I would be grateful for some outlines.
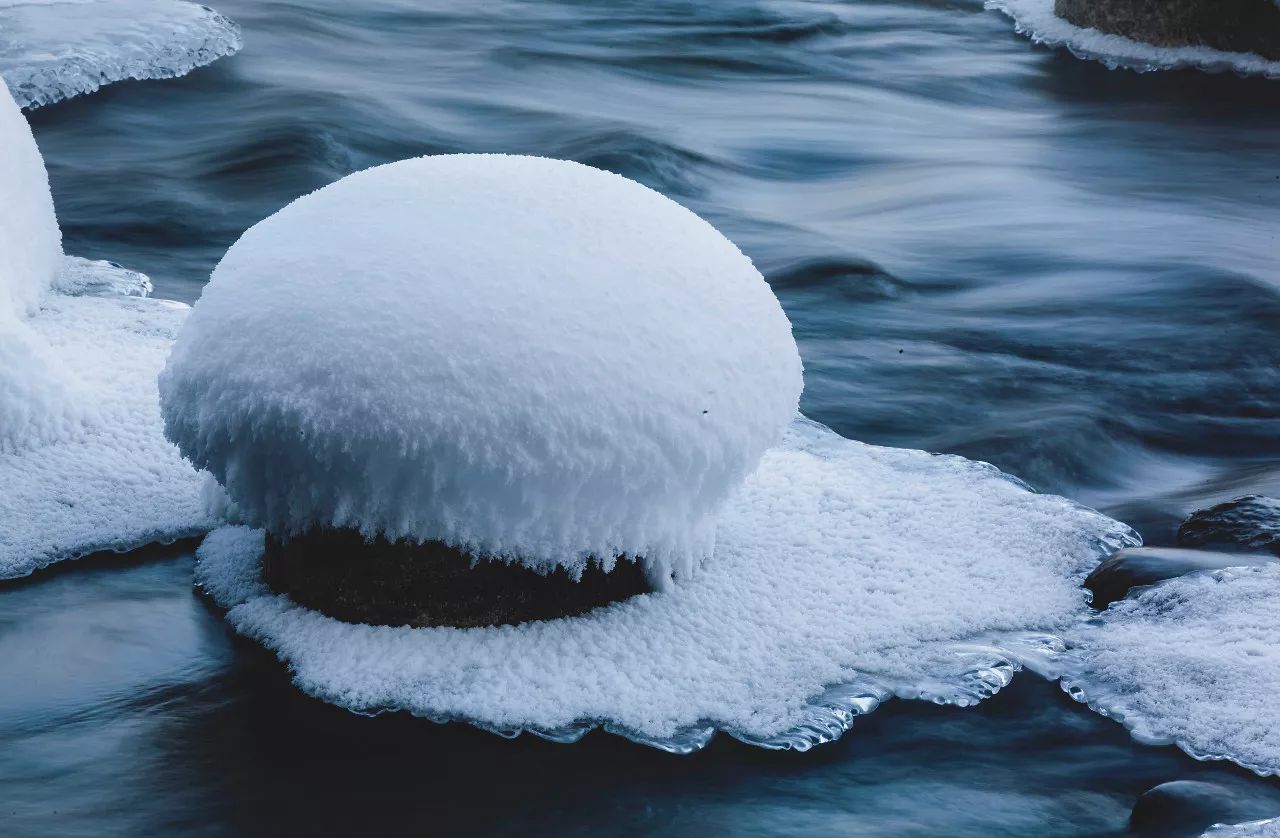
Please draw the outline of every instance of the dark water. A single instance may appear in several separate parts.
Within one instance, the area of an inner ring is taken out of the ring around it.
[[[569,157],[633,177],[673,197],[714,222],[761,266],[791,317],[806,365],[805,412],[853,438],[984,458],[1042,488],[1071,496],[1136,525],[1151,543],[1165,543],[1189,510],[1247,492],[1280,492],[1280,83],[1185,72],[1146,75],[1118,72],[1034,47],[976,0],[871,2],[414,2],[222,0],[217,6],[244,26],[245,51],[181,80],[123,84],[33,113],[70,253],[114,260],[152,274],[159,295],[194,301],[213,264],[241,231],[297,196],[361,167],[423,153],[499,151]],[[190,591],[189,556],[159,561],[92,563],[0,591],[0,798],[15,833],[116,834],[394,830],[933,835],[1096,835],[1120,831],[1135,796],[1154,783],[1206,769],[1170,750],[1135,747],[1117,725],[1083,711],[1029,676],[977,711],[890,705],[836,744],[806,755],[767,755],[725,742],[683,761],[597,736],[569,749],[392,719],[363,720],[301,698],[267,657],[234,638]]]

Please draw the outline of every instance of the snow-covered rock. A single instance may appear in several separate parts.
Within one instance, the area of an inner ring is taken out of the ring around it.
[[[55,215],[47,174],[44,163],[28,124],[4,86],[0,84],[0,189],[0,205],[3,209],[0,226],[0,312],[25,316],[32,313],[52,282],[62,258],[61,235]]]
[[[160,383],[166,433],[196,465],[215,474],[247,521],[284,535],[321,527],[345,527],[391,539],[430,540],[546,570],[559,565],[578,573],[592,557],[610,567],[616,556],[641,558],[655,583],[687,574],[713,551],[716,513],[794,417],[801,388],[801,365],[787,318],[756,268],[733,244],[690,211],[636,182],[572,162],[499,155],[447,155],[403,161],[356,173],[297,201],[252,228],[225,254],[180,336]]]
[[[1155,744],[1175,744],[1199,759],[1227,759],[1262,774],[1280,774],[1280,715],[1275,698],[1280,694],[1280,564],[1270,564],[1198,573],[1163,582],[1116,603],[1095,618],[1082,623],[1066,635],[1067,651],[1054,665],[1066,690],[1077,699],[1122,722],[1140,742]]]
[[[986,0],[985,7],[1003,12],[1013,19],[1016,30],[1037,43],[1052,47],[1064,47],[1080,58],[1096,60],[1113,69],[1122,68],[1143,72],[1191,67],[1213,72],[1227,71],[1247,75],[1259,75],[1270,78],[1280,78],[1280,62],[1253,53],[1228,51],[1201,45],[1173,46],[1159,46],[1117,34],[1079,26],[1055,14],[1055,0]]]
[[[189,309],[183,304],[145,298],[150,285],[144,276],[108,263],[63,257],[44,165],[29,128],[4,84],[0,84],[0,206],[5,209],[0,218],[0,579],[24,575],[53,562],[99,550],[119,550],[200,533],[214,523],[200,500],[200,477],[164,438],[161,430],[155,381],[176,331]]]
[[[1060,498],[1037,494],[988,465],[916,451],[880,448],[849,441],[808,420],[798,420],[720,512],[715,553],[698,574],[658,593],[642,595],[574,617],[491,628],[411,628],[349,624],[301,607],[264,586],[258,574],[265,545],[262,530],[231,526],[211,533],[199,550],[197,581],[224,608],[236,630],[263,643],[289,665],[300,688],[313,695],[360,713],[399,708],[436,720],[464,719],[508,736],[525,729],[561,741],[571,741],[596,725],[668,751],[697,750],[720,728],[753,744],[804,749],[837,736],[890,695],[966,705],[996,693],[1017,668],[1001,645],[1022,632],[1065,628],[1086,605],[1080,580],[1101,557],[1138,539],[1127,527]]]
[[[0,76],[9,86],[19,104],[25,108],[37,107],[98,89],[102,85],[127,79],[172,78],[240,50],[242,42],[238,26],[209,7],[183,0],[0,0]]]

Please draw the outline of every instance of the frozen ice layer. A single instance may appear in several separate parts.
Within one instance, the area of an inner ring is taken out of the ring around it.
[[[26,123],[4,85],[0,86],[0,204],[5,210],[0,217],[0,579],[24,575],[55,561],[105,549],[121,550],[199,533],[213,525],[200,500],[200,479],[165,439],[161,430],[155,381],[187,306],[146,298],[150,282],[142,275],[108,263],[63,257],[44,165]]]
[[[7,82],[17,102],[24,108],[37,107],[93,91],[106,84],[127,79],[174,78],[239,50],[242,42],[238,26],[207,6],[180,0],[0,0],[0,76]]]
[[[574,617],[491,628],[411,628],[350,624],[301,607],[263,585],[258,574],[265,541],[261,530],[233,526],[214,531],[200,548],[197,578],[239,632],[261,642],[287,663],[303,691],[356,712],[403,709],[435,720],[464,719],[508,736],[525,729],[559,741],[572,741],[597,724],[641,742],[677,752],[697,750],[720,728],[756,745],[803,748],[832,739],[890,695],[961,704],[975,703],[1005,685],[1017,666],[1001,653],[998,638],[1030,630],[1064,629],[1085,606],[1080,580],[1101,557],[1138,539],[1127,527],[1061,498],[1036,494],[984,463],[851,442],[808,420],[797,420],[718,514],[716,552],[699,572],[662,592],[646,594]]]
[[[1252,53],[1230,52],[1205,46],[1157,46],[1126,37],[1072,24],[1054,13],[1055,0],[986,0],[985,7],[1001,11],[1014,20],[1016,30],[1036,42],[1052,47],[1064,47],[1079,58],[1097,60],[1111,68],[1126,68],[1140,72],[1182,68],[1195,68],[1211,71],[1228,71],[1248,75],[1259,75],[1270,78],[1280,78],[1280,63]]]
[[[223,257],[178,339],[159,388],[167,434],[193,463],[216,476],[246,521],[285,537],[323,528],[348,528],[394,541],[441,541],[474,555],[496,557],[546,571],[561,565],[576,575],[593,559],[609,569],[618,556],[642,560],[654,584],[689,573],[713,551],[716,513],[794,417],[802,384],[801,365],[788,321],[757,269],[731,242],[687,209],[636,182],[573,162],[500,155],[444,155],[397,162],[355,174],[302,198],[250,229]]]
[[[1199,759],[1227,759],[1261,774],[1280,774],[1280,568],[1278,564],[1196,573],[1158,584],[1122,601],[1065,635],[1069,649],[1057,664],[1064,688],[1079,700],[1123,723],[1140,742],[1177,745]]]

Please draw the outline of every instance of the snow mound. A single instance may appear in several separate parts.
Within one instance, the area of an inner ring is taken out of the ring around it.
[[[0,206],[5,211],[0,220],[0,453],[12,451],[30,442],[51,437],[72,422],[74,413],[68,377],[52,353],[31,332],[25,321],[48,291],[62,260],[61,234],[55,217],[46,169],[29,127],[4,85],[0,84],[0,185]]]
[[[145,298],[151,284],[145,276],[109,263],[63,257],[43,162],[27,125],[4,85],[0,85],[0,228],[0,579],[24,575],[53,561],[103,549],[124,549],[202,532],[214,523],[200,505],[200,479],[162,435],[155,381],[187,306]]]
[[[999,638],[1067,626],[1085,605],[1080,580],[1101,557],[1138,539],[1129,528],[1063,499],[1035,494],[985,463],[854,443],[800,418],[720,512],[715,554],[701,572],[658,593],[643,595],[571,618],[478,629],[379,627],[343,623],[269,592],[258,576],[264,541],[262,530],[231,526],[212,532],[198,551],[197,583],[223,607],[235,629],[277,653],[306,693],[361,713],[400,708],[438,721],[461,719],[509,737],[526,730],[557,741],[573,741],[595,726],[671,751],[688,752],[704,746],[718,728],[763,747],[803,749],[833,739],[891,695],[965,705],[978,702],[1006,685],[1017,667]]]
[[[0,0],[0,73],[23,108],[34,108],[93,91],[106,84],[127,79],[175,78],[241,49],[240,27],[208,7],[180,0]]]
[[[248,522],[284,534],[322,526],[349,527],[394,539],[432,540],[548,570],[559,564],[576,574],[589,559],[641,558],[655,583],[690,572],[713,549],[715,513],[792,420],[801,388],[801,365],[788,320],[759,272],[735,246],[695,214],[642,185],[577,163],[501,155],[448,155],[403,161],[357,173],[300,199],[246,232],[219,263],[177,342],[160,384],[166,432],[190,460],[215,475]]]
[[[1150,744],[1176,744],[1197,759],[1227,759],[1261,774],[1280,774],[1280,714],[1275,697],[1280,694],[1280,564],[1192,574],[1158,584],[1116,604],[1066,635],[1068,649],[1056,665],[1064,688],[1074,697],[1124,724],[1139,741]]]
[[[0,318],[6,314],[24,316],[33,312],[58,271],[62,257],[61,234],[55,215],[47,174],[43,160],[28,124],[4,85],[0,84],[0,185],[0,207],[4,208],[0,221]]]
[[[1090,28],[1079,27],[1054,14],[1054,0],[985,0],[986,8],[998,10],[1014,19],[1016,31],[1029,37],[1035,42],[1052,47],[1065,47],[1079,58],[1097,60],[1112,69],[1124,68],[1140,72],[1185,68],[1196,68],[1213,72],[1229,71],[1247,75],[1259,75],[1270,78],[1280,78],[1280,63],[1255,54],[1231,52],[1201,46],[1161,47]]]

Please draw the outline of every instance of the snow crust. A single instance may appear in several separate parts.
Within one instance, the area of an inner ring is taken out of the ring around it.
[[[1000,649],[999,637],[1066,627],[1085,605],[1080,579],[1104,554],[1139,540],[1128,527],[1060,498],[1037,494],[985,464],[915,451],[879,448],[843,439],[822,426],[800,418],[720,513],[716,553],[700,573],[663,592],[644,595],[575,617],[510,626],[472,629],[387,627],[347,624],[301,607],[267,589],[257,577],[264,544],[262,530],[231,526],[211,532],[198,551],[197,583],[223,607],[233,627],[277,653],[305,692],[357,712],[401,709],[437,720],[462,719],[507,736],[526,730],[560,741],[572,741],[596,725],[651,745],[683,753],[703,746],[719,728],[756,745],[802,748],[833,739],[890,695],[971,705],[1007,684],[1017,666]]]
[[[1078,57],[1100,61],[1111,69],[1124,68],[1141,72],[1182,68],[1196,68],[1213,72],[1230,71],[1246,75],[1259,75],[1270,78],[1280,78],[1280,62],[1272,61],[1256,54],[1224,51],[1202,46],[1174,47],[1161,47],[1091,28],[1078,27],[1054,14],[1054,0],[985,0],[986,8],[998,10],[1013,18],[1017,31],[1046,46],[1066,48]]]
[[[0,0],[0,77],[5,78],[22,108],[33,108],[97,90],[102,85],[127,79],[173,78],[240,50],[242,42],[238,26],[209,7],[179,0]]]
[[[1278,564],[1193,574],[1161,583],[1113,605],[1095,619],[1082,624],[1065,636],[1068,648],[1058,665],[1065,690],[1095,709],[1122,722],[1139,741],[1150,744],[1176,744],[1197,759],[1227,759],[1261,774],[1280,774],[1280,570]]]
[[[640,557],[654,582],[689,573],[713,550],[716,512],[796,414],[802,367],[786,315],[751,261],[707,222],[656,192],[614,174],[566,161],[499,155],[447,155],[403,161],[360,172],[302,198],[249,230],[223,257],[184,328],[160,382],[166,432],[195,464],[216,476],[247,522],[286,534],[326,525],[421,541],[434,539],[547,571],[558,564],[578,573],[592,557],[609,568],[617,556]]]
[[[1280,818],[1247,822],[1234,825],[1215,825],[1204,833],[1204,838],[1280,838]]]
[[[183,304],[145,298],[151,284],[145,276],[110,263],[64,257],[43,163],[26,122],[4,85],[0,84],[0,285],[0,578],[20,577],[54,561],[104,549],[124,549],[201,533],[214,523],[200,504],[200,478],[162,436],[155,381],[178,327],[189,310]]]

